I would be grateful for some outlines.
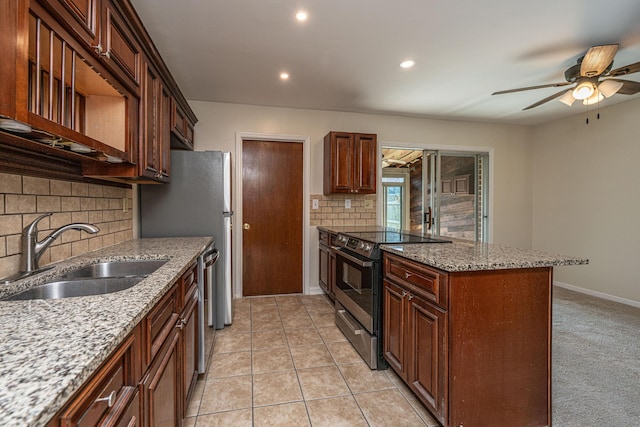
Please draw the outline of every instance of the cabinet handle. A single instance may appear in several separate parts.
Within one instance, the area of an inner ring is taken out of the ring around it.
[[[406,295],[407,296],[408,293],[407,292],[403,290],[402,293],[402,297],[403,299]]]
[[[104,51],[106,52],[100,53],[100,56],[107,58],[105,59],[110,59],[110,52],[108,51]]]
[[[177,322],[176,327],[178,329],[183,330],[183,329],[185,325],[184,321],[181,319]]]
[[[408,300],[410,301],[415,297],[413,295],[409,294],[408,296]]]
[[[117,393],[114,389],[109,395],[109,396],[96,399],[95,402],[107,402],[108,407],[110,408],[115,404],[117,395]]]
[[[91,47],[95,50],[98,55],[102,55],[102,45],[100,44],[96,44],[98,45],[91,45]]]
[[[407,279],[411,276],[411,274],[406,272],[404,274],[404,278]]]

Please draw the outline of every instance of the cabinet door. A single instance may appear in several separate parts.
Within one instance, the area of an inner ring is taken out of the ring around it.
[[[156,142],[160,153],[160,173],[165,181],[169,179],[170,171],[170,144],[171,122],[171,95],[163,84],[160,85],[161,114],[159,127],[161,130],[159,138]]]
[[[319,247],[319,285],[328,295],[329,291],[328,283],[329,281],[329,250],[327,246],[320,244]]]
[[[325,137],[325,156],[324,160],[325,168],[325,181],[324,194],[337,193],[351,193],[353,188],[353,153],[354,135],[349,133],[342,133],[332,132]]]
[[[410,350],[407,352],[408,378],[408,383],[410,387],[437,418],[442,424],[446,418],[446,313],[419,297],[409,294],[407,298],[408,321],[407,330],[407,337]]]
[[[198,296],[197,289],[193,289],[195,290],[191,295],[190,300],[186,302],[182,321],[183,327],[182,331],[183,371],[183,399],[182,406],[183,412],[182,416],[186,417],[187,404],[198,377],[197,365],[198,353],[198,312],[197,308],[198,302]]]
[[[57,15],[67,28],[83,40],[87,46],[93,48],[100,44],[100,21],[99,17],[100,9],[100,0],[40,0],[49,7],[55,15]]]
[[[162,148],[161,144],[162,140],[161,118],[162,114],[162,85],[158,74],[151,64],[145,63],[144,69],[143,96],[143,108],[141,109],[143,113],[143,134],[139,158],[141,162],[139,171],[140,175],[158,180],[162,180]]]
[[[103,26],[102,49],[101,56],[105,59],[112,69],[128,86],[133,92],[138,93],[140,80],[141,50],[129,28],[114,5],[112,0],[103,0]]]
[[[329,262],[328,281],[327,283],[329,292],[329,296],[333,299],[335,298],[335,294],[336,272],[336,257],[335,253],[331,250],[329,250]]]
[[[400,377],[406,380],[407,376],[407,367],[405,357],[406,350],[405,337],[405,331],[406,317],[404,308],[406,291],[392,283],[384,279],[383,286],[383,353],[385,358]]]
[[[146,425],[156,427],[180,427],[182,418],[181,407],[180,350],[180,331],[175,327],[167,338],[162,349],[152,363],[148,374],[143,381]]]
[[[354,142],[354,164],[353,168],[354,178],[354,183],[353,188],[356,193],[363,194],[375,194],[376,190],[376,177],[377,163],[376,165],[377,149],[376,136],[372,135],[356,134]]]

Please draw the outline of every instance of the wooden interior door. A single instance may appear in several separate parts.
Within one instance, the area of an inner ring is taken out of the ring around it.
[[[302,293],[303,172],[303,147],[302,143],[269,141],[244,140],[242,158],[242,261],[243,295],[246,296]]]

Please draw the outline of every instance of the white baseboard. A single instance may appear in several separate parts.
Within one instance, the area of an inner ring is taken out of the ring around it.
[[[558,287],[567,289],[573,291],[608,300],[640,308],[640,301],[637,301],[601,292],[588,289],[565,283],[557,281],[554,281],[553,284]]]
[[[309,287],[308,294],[309,295],[313,295],[322,294],[325,292],[317,285],[315,286],[313,286]]]

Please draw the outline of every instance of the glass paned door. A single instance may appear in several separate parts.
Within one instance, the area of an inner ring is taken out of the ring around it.
[[[484,153],[448,153],[436,151],[424,151],[423,183],[424,199],[423,208],[423,230],[431,234],[477,241],[487,241],[487,225],[488,217],[486,211],[487,199],[487,173],[488,155]]]

